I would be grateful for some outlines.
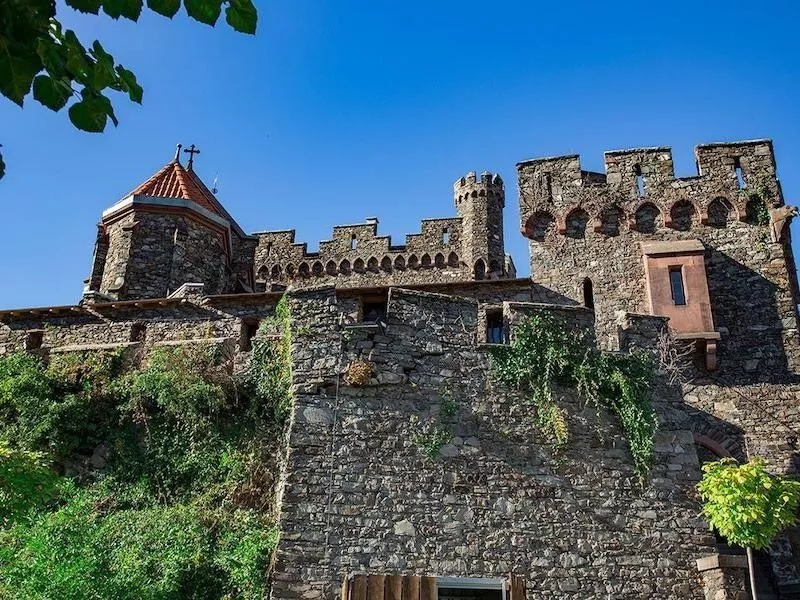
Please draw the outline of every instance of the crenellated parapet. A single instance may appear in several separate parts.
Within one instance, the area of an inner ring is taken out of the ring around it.
[[[671,148],[665,147],[642,148],[605,152],[605,173],[582,170],[578,154],[521,161],[517,166],[520,194],[521,231],[527,238],[542,242],[548,231],[567,236],[581,235],[582,230],[614,236],[621,227],[649,234],[659,227],[681,230],[705,226],[718,227],[730,221],[758,221],[762,204],[768,209],[782,206],[783,200],[776,176],[774,155],[771,140],[698,145],[695,149],[698,174],[686,177],[675,177]]]

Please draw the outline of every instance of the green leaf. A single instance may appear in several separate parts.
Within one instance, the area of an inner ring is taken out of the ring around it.
[[[220,15],[222,0],[184,0],[184,4],[188,15],[199,22],[214,26]]]
[[[114,19],[118,19],[119,17],[123,17],[133,21],[137,21],[141,13],[143,5],[143,0],[102,0],[103,8],[104,12]]]
[[[258,17],[256,8],[250,0],[230,0],[230,3],[226,10],[226,22],[235,30],[244,33],[251,34],[255,34],[256,30]]]
[[[112,105],[106,97],[88,88],[82,91],[82,100],[72,105],[69,110],[69,117],[75,127],[88,132],[98,133],[104,131],[108,117],[116,126],[118,122],[114,114]]]
[[[12,53],[4,40],[0,37],[0,92],[5,96],[22,107],[24,98],[29,92],[34,78],[42,68],[41,60],[35,52]]]
[[[147,6],[155,12],[166,17],[171,18],[178,12],[181,4],[180,0],[147,0]]]
[[[131,101],[141,104],[143,95],[142,87],[138,83],[135,74],[120,65],[116,67],[116,73],[121,84],[122,90],[127,92]]]
[[[66,4],[71,7],[80,12],[94,14],[98,14],[101,4],[101,0],[66,0]]]
[[[39,75],[34,79],[33,86],[33,95],[36,100],[53,111],[57,111],[64,107],[72,93],[72,91],[68,83],[62,80],[57,80],[47,75]]]
[[[97,90],[101,90],[116,83],[117,79],[114,69],[114,60],[112,56],[105,51],[99,41],[95,41],[90,52],[95,61],[93,66],[92,87]]]

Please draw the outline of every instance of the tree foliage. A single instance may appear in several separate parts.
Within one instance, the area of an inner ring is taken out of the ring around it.
[[[76,128],[89,132],[103,132],[109,119],[115,126],[118,122],[107,91],[122,92],[133,102],[141,104],[144,93],[133,72],[115,61],[98,40],[84,46],[74,31],[63,28],[58,18],[56,0],[0,0],[0,93],[21,107],[31,93],[34,99],[51,110],[58,111],[69,105],[67,116]],[[254,35],[257,24],[257,11],[251,0],[182,0],[187,16],[214,27],[224,9],[226,22],[236,31]],[[124,18],[137,22],[145,6],[144,0],[66,0],[66,5],[80,12],[98,15],[101,11],[114,19]],[[147,0],[146,8],[171,19],[181,8],[181,0]],[[5,169],[0,153],[0,179]]]
[[[729,458],[703,465],[704,474],[698,488],[704,501],[703,512],[710,522],[730,543],[754,549],[765,549],[780,531],[795,524],[797,520],[797,510],[800,499],[800,482],[784,477],[772,476],[767,472],[764,461],[758,458],[740,466],[734,459]]]
[[[276,467],[284,440],[283,422],[291,404],[284,351],[288,346],[286,334],[279,340],[255,340],[279,348],[254,357],[252,368],[241,374],[233,373],[231,359],[213,343],[154,348],[137,367],[134,356],[114,352],[52,354],[48,363],[27,353],[0,357],[0,598],[162,598],[257,599],[268,595],[267,565],[278,538],[273,516]]]

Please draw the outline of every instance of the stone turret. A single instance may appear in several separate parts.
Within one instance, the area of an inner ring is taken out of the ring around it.
[[[454,200],[458,215],[462,220],[462,245],[463,261],[472,268],[476,279],[504,277],[508,275],[504,250],[503,225],[503,212],[505,200],[504,183],[499,175],[485,172],[478,178],[475,172],[470,172],[454,184]]]

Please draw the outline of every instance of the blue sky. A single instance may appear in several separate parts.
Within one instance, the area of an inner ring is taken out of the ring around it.
[[[180,16],[171,21],[146,13],[138,24],[77,15],[62,6],[63,19],[87,43],[98,37],[119,61],[136,72],[145,89],[143,107],[115,97],[120,126],[100,135],[74,131],[64,113],[52,113],[30,100],[24,110],[0,100],[0,137],[9,173],[0,183],[0,308],[76,303],[88,272],[99,213],[170,160],[176,143],[197,144],[202,150],[195,169],[209,183],[218,175],[221,200],[247,231],[296,227],[298,241],[308,241],[312,250],[336,223],[359,222],[372,214],[381,217],[380,231],[402,242],[403,234],[418,231],[420,218],[453,215],[451,183],[470,170],[499,171],[507,183],[506,244],[522,275],[529,272],[526,241],[519,235],[513,165],[532,157],[580,152],[584,168],[601,170],[604,150],[641,146],[672,145],[678,175],[694,174],[693,148],[697,143],[766,137],[773,138],[786,201],[800,204],[800,117],[800,45],[796,42],[800,10],[796,2],[621,2],[449,1],[256,0],[261,16],[256,37],[235,34],[221,24],[214,30]]]

